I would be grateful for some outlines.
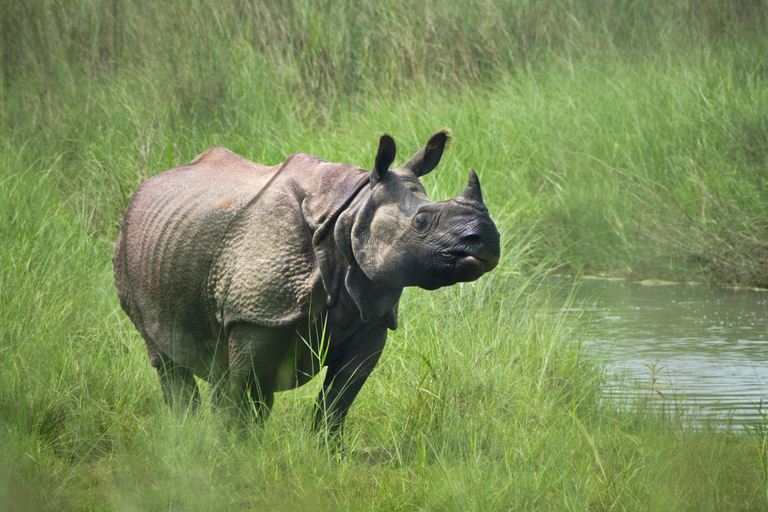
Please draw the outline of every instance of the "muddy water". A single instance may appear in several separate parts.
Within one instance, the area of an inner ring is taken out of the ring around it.
[[[629,407],[647,401],[694,416],[697,420],[731,424],[737,428],[763,418],[766,410],[760,402],[768,402],[768,292],[693,285],[645,283],[599,280],[582,280],[577,300],[584,308],[568,308],[572,313],[581,314],[588,327],[586,351],[605,359],[609,375],[605,393]]]

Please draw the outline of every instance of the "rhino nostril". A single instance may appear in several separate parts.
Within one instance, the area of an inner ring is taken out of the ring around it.
[[[482,236],[478,233],[469,233],[471,234],[464,235],[462,238],[465,242],[473,244],[480,244],[482,241]]]

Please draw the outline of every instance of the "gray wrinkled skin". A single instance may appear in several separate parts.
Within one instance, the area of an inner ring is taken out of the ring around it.
[[[276,391],[292,389],[309,381],[325,365],[328,369],[318,406],[315,427],[338,433],[348,408],[377,362],[386,341],[387,329],[396,329],[398,301],[405,286],[433,289],[475,279],[496,266],[500,255],[499,234],[484,205],[477,176],[471,168],[468,188],[454,200],[431,203],[418,179],[436,167],[450,137],[440,131],[402,167],[390,171],[396,150],[393,138],[382,135],[372,172],[347,164],[330,163],[310,155],[297,153],[275,168],[255,164],[221,147],[210,148],[187,165],[163,172],[142,184],[135,192],[126,211],[113,258],[116,285],[121,305],[145,340],[152,366],[157,368],[165,400],[172,406],[184,406],[200,402],[194,375],[214,385],[214,401],[247,414],[251,411],[266,419]]]

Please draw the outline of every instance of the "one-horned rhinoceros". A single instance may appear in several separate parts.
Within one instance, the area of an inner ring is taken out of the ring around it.
[[[166,171],[144,182],[134,193],[126,211],[113,257],[116,285],[122,307],[145,339],[152,366],[157,369],[165,401],[172,406],[198,404],[199,394],[194,375],[211,383],[214,403],[233,405],[244,414],[267,418],[275,392],[302,386],[326,365],[327,373],[318,402],[315,426],[337,434],[354,399],[379,359],[389,330],[397,327],[398,301],[405,286],[418,286],[429,290],[475,279],[497,266],[500,250],[499,234],[483,202],[478,177],[470,168],[468,187],[454,200],[431,202],[418,179],[436,168],[450,136],[441,130],[401,168],[390,170],[397,149],[391,136],[382,135],[371,173],[352,165],[332,163],[298,152],[274,168],[256,164],[220,147],[212,147],[186,165]]]

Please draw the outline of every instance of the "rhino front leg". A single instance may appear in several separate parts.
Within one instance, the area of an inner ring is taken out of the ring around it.
[[[234,325],[229,334],[229,367],[225,387],[226,396],[219,400],[233,408],[235,413],[243,419],[255,419],[260,422],[268,419],[273,402],[275,382],[279,364],[285,356],[293,328],[271,328],[243,323]]]
[[[317,432],[326,432],[332,444],[340,443],[344,422],[351,405],[377,363],[385,344],[387,335],[387,326],[381,325],[369,329],[360,336],[353,336],[347,346],[337,347],[336,352],[328,363],[328,368],[322,390],[318,397],[314,427]]]

